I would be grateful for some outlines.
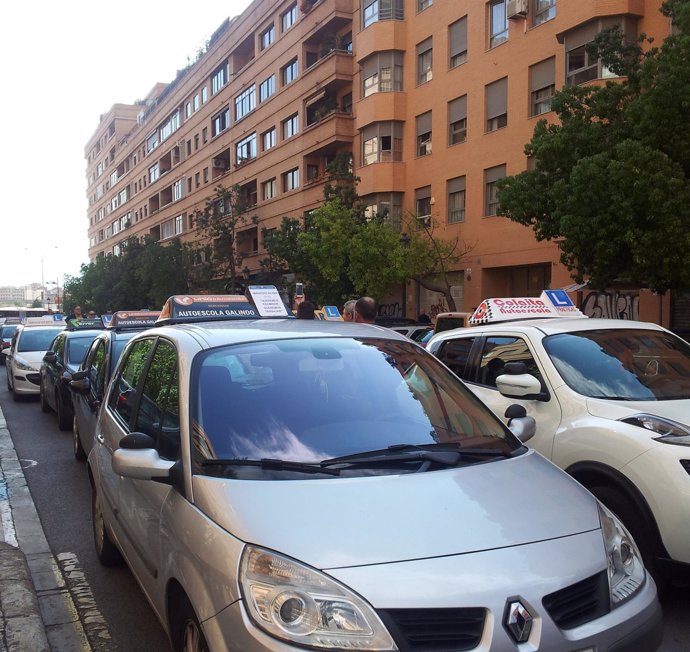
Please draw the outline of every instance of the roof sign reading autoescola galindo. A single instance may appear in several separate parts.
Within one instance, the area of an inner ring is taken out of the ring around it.
[[[160,311],[141,311],[118,311],[111,315],[103,315],[103,320],[109,329],[128,329],[139,328],[149,326],[153,326],[160,315]]]
[[[482,301],[469,319],[469,325],[485,324],[511,320],[542,318],[567,317],[584,317],[583,313],[574,305],[566,293],[560,290],[547,290],[539,297],[490,298]]]

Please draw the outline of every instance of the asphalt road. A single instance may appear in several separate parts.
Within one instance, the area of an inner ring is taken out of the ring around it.
[[[85,464],[74,459],[71,446],[71,433],[58,431],[55,414],[42,414],[37,398],[14,402],[6,387],[4,367],[0,367],[0,402],[19,457],[23,462],[24,471],[47,538],[71,589],[93,650],[100,652],[166,652],[169,648],[166,636],[140,588],[126,566],[106,568],[99,563],[93,550],[91,520],[91,493]],[[690,647],[690,587],[672,586],[661,596],[665,625],[665,637],[660,652],[688,652]]]

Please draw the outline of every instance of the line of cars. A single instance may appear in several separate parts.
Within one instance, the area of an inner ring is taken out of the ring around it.
[[[130,335],[116,365],[97,335],[79,370],[71,376],[76,428],[92,486],[92,518],[96,555],[106,566],[125,560],[144,591],[176,651],[274,652],[303,649],[426,652],[441,650],[531,650],[644,652],[657,649],[661,640],[661,615],[654,583],[629,532],[617,516],[578,483],[524,443],[534,438],[538,423],[522,407],[510,405],[503,422],[443,363],[400,333],[366,324],[296,320],[288,315],[276,290],[250,287],[250,296],[179,296],[170,298],[154,326]]]

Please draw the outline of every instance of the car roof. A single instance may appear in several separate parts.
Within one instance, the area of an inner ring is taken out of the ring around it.
[[[300,339],[308,337],[321,338],[336,337],[359,338],[381,338],[409,342],[409,339],[401,334],[386,327],[352,322],[290,319],[265,319],[199,322],[188,324],[163,325],[146,331],[147,335],[160,334],[176,339],[186,334],[204,342],[204,348],[211,348],[222,345],[255,342],[275,341],[285,339]]]

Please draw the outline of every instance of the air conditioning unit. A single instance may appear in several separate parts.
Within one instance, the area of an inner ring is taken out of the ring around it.
[[[226,163],[224,159],[220,158],[214,158],[212,161],[212,167],[214,168],[225,169],[226,167]]]
[[[527,16],[528,10],[528,0],[509,0],[507,10],[507,17],[510,19],[519,18],[523,18]]]

